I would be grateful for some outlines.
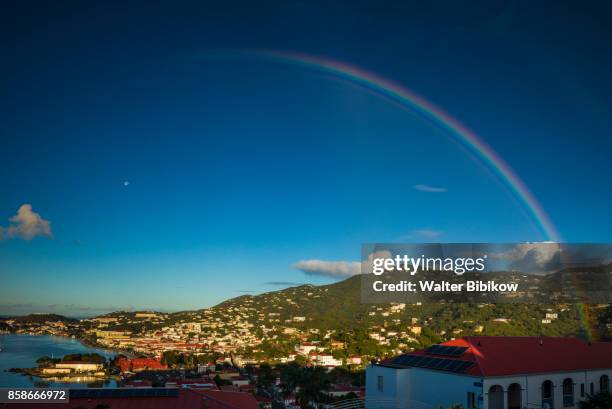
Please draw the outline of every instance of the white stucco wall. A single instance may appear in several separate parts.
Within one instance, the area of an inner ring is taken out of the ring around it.
[[[387,409],[406,408],[410,387],[409,378],[408,376],[410,369],[398,369],[375,365],[369,365],[366,371],[366,407],[369,409]],[[378,377],[383,376],[383,391],[378,391]]]
[[[560,373],[541,374],[521,376],[503,377],[490,377],[484,379],[484,409],[493,409],[489,407],[489,391],[492,386],[499,385],[503,388],[504,394],[504,409],[507,409],[507,392],[510,385],[517,382],[521,387],[522,408],[527,408],[534,409],[542,407],[542,384],[547,380],[553,381],[553,396],[554,400],[553,405],[554,409],[573,408],[577,408],[579,400],[584,400],[590,392],[590,384],[592,381],[595,394],[600,391],[600,377],[606,373],[612,382],[612,368],[607,370],[579,371]],[[574,386],[574,406],[563,406],[563,381],[568,378],[572,379]],[[581,397],[581,384],[585,383],[585,396]]]
[[[478,404],[478,397],[482,395],[481,378],[418,368],[397,369],[374,365],[369,365],[366,371],[366,409],[436,409],[440,407],[447,408],[454,404],[460,404],[466,407],[468,392],[474,392]],[[378,391],[378,376],[383,376],[383,392]]]
[[[503,409],[508,409],[508,389],[514,382],[521,387],[521,409],[540,409],[542,405],[542,383],[547,380],[553,381],[554,409],[577,409],[579,401],[585,399],[590,392],[590,384],[593,383],[594,393],[600,392],[600,377],[605,374],[609,377],[611,391],[612,389],[612,369],[517,376],[480,378],[471,376],[417,368],[396,369],[371,364],[366,371],[366,409],[430,409],[447,408],[454,404],[460,404],[465,408],[467,404],[467,392],[474,392],[478,409],[492,409],[489,404],[489,391],[492,386],[499,385],[503,390]],[[566,378],[572,379],[574,386],[574,406],[564,406],[562,384]],[[383,392],[378,391],[378,376],[383,376]],[[581,386],[585,383],[585,396],[581,397]]]
[[[463,408],[467,408],[467,396],[468,392],[474,392],[477,406],[482,409],[482,401],[478,398],[483,396],[482,378],[448,372],[430,370],[419,368],[412,368],[410,373],[411,391],[410,398],[413,404],[426,403],[431,409],[437,409],[440,407],[447,408],[453,405],[458,404],[463,406]]]

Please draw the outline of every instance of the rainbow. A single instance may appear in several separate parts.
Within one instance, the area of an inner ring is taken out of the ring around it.
[[[262,50],[254,50],[243,53],[245,54],[303,66],[318,70],[350,81],[400,103],[403,108],[418,113],[439,125],[462,144],[477,155],[485,164],[512,192],[528,213],[544,239],[557,242],[562,241],[555,227],[537,199],[520,178],[504,160],[481,138],[452,116],[431,102],[416,93],[397,83],[368,71],[341,61],[294,52]]]

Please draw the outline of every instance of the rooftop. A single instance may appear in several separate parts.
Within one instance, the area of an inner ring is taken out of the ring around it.
[[[557,372],[566,372],[607,368],[612,368],[612,342],[597,342],[591,343],[575,338],[535,337],[483,337],[466,337],[450,341],[422,350],[416,351],[383,361],[380,365],[399,368],[417,367],[476,376],[497,376]]]

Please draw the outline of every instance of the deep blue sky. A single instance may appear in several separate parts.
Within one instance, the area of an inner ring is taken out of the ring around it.
[[[403,84],[437,104],[474,130],[505,159],[535,194],[566,241],[611,242],[612,106],[612,13],[602,5],[519,2],[400,4],[373,2],[222,2],[224,6],[204,3],[14,2],[5,3],[0,18],[0,135],[1,141],[0,194],[0,314],[11,314],[42,310],[83,316],[116,308],[192,309],[207,306],[242,293],[268,291],[290,283],[330,283],[330,277],[306,274],[291,266],[300,260],[358,261],[362,242],[421,241],[467,242],[539,240],[543,238],[512,194],[472,155],[445,134],[418,117],[356,85],[310,69],[237,55],[230,50],[261,48],[302,52],[346,61]],[[51,224],[52,238],[38,230],[30,237],[9,220],[24,203]],[[412,187],[420,184],[440,188],[445,192],[423,192]]]

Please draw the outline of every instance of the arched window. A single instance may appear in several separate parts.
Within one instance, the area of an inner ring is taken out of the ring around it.
[[[488,395],[488,409],[503,409],[504,405],[504,395],[503,388],[499,385],[495,385],[490,387]]]
[[[600,392],[609,392],[609,379],[608,375],[602,375],[600,378]]]
[[[522,405],[521,386],[517,383],[513,383],[508,387],[507,398],[507,409],[521,409]]]
[[[563,382],[562,391],[563,389],[563,406],[565,407],[569,407],[574,406],[574,384],[572,379],[570,378],[566,378]]]
[[[542,383],[541,391],[542,393],[542,408],[546,409],[546,408],[550,409],[554,409],[554,405],[553,384],[551,380],[547,380]]]

